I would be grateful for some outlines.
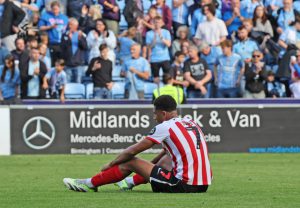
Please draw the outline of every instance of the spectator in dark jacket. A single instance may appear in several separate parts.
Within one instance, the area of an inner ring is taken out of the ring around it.
[[[14,39],[18,36],[15,34],[19,32],[18,24],[19,25],[25,16],[25,15],[24,11],[15,5],[12,1],[6,0],[0,0],[0,36],[2,40],[2,42],[6,47],[9,51],[15,49]]]
[[[29,53],[27,49],[26,50],[26,46],[24,38],[22,38],[20,37],[15,40],[15,45],[16,49],[10,52],[14,56],[14,60],[17,61],[27,60],[29,57]]]
[[[61,47],[63,52],[63,57],[66,63],[66,66],[65,71],[67,74],[67,80],[70,82],[74,82],[81,83],[82,78],[84,71],[83,67],[85,60],[85,50],[87,50],[87,45],[86,36],[82,31],[78,30],[79,23],[78,22],[75,18],[70,18],[69,21],[69,29],[67,32],[63,34],[61,42]]]
[[[92,30],[96,28],[96,20],[102,18],[100,5],[93,5],[91,6],[83,5],[80,18],[79,19],[79,28],[86,34],[87,34]]]
[[[267,77],[267,73],[265,68],[265,64],[262,62],[263,56],[263,54],[259,51],[257,50],[252,53],[252,61],[245,66],[245,75],[246,83],[244,95],[244,98],[251,98],[262,99],[266,97],[264,89],[265,89],[264,83]]]
[[[19,69],[20,67],[21,81],[21,98],[24,99],[41,99],[45,98],[45,91],[42,87],[43,83],[43,79],[47,72],[47,68],[45,64],[41,61],[39,59],[40,55],[39,50],[38,48],[32,48],[30,52],[30,58],[23,62],[20,62]]]
[[[97,99],[111,99],[112,97],[112,92],[111,92],[113,84],[112,79],[112,62],[108,59],[108,55],[109,49],[107,45],[108,44],[101,44],[99,48],[101,56],[93,58],[89,64],[88,69],[86,72],[87,77],[88,76],[92,75],[92,77],[94,85],[94,98]]]
[[[99,0],[99,2],[103,7],[103,18],[108,28],[109,29],[113,31],[116,36],[119,34],[119,29],[120,13],[120,9],[118,5],[116,0]]]
[[[90,6],[94,3],[93,2],[92,0],[68,0],[67,3],[67,16],[69,17],[73,17],[77,19],[79,19],[81,15],[81,10],[84,5]]]
[[[123,12],[125,19],[128,24],[128,28],[135,26],[137,26],[137,19],[143,17],[143,7],[142,0],[125,0],[125,7]]]

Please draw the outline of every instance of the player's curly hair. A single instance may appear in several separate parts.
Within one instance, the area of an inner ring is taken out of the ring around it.
[[[153,105],[154,103],[155,110],[160,110],[164,111],[171,112],[175,110],[176,110],[177,106],[177,104],[173,97],[169,95],[163,95],[159,96],[159,97],[155,99]]]

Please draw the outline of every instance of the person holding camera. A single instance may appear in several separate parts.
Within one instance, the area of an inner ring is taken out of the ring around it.
[[[258,51],[260,50],[256,50],[252,53],[252,57],[251,62],[250,62],[245,65],[245,74],[246,84],[244,94],[244,98],[252,99],[262,99],[266,97],[264,89],[264,81],[266,80],[267,74],[264,62],[262,62],[263,56],[262,52]]]

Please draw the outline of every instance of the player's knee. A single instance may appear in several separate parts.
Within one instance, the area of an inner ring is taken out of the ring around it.
[[[120,169],[126,171],[132,171],[134,166],[135,165],[138,158],[137,157],[133,157],[132,159],[127,162],[120,165],[119,166]]]

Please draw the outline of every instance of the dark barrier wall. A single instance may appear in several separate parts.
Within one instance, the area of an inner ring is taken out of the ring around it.
[[[97,154],[118,153],[128,146],[137,142],[150,131],[155,124],[153,120],[151,105],[130,105],[122,106],[105,105],[101,106],[82,106],[78,107],[70,106],[46,106],[33,108],[13,106],[11,109],[11,154],[39,154],[60,153],[83,154]],[[300,107],[293,105],[294,106],[283,105],[279,106],[261,105],[218,105],[213,108],[208,105],[187,105],[178,109],[181,116],[189,116],[195,120],[203,129],[208,145],[210,152],[300,152]],[[156,146],[148,153],[156,153],[160,151],[160,146]]]

